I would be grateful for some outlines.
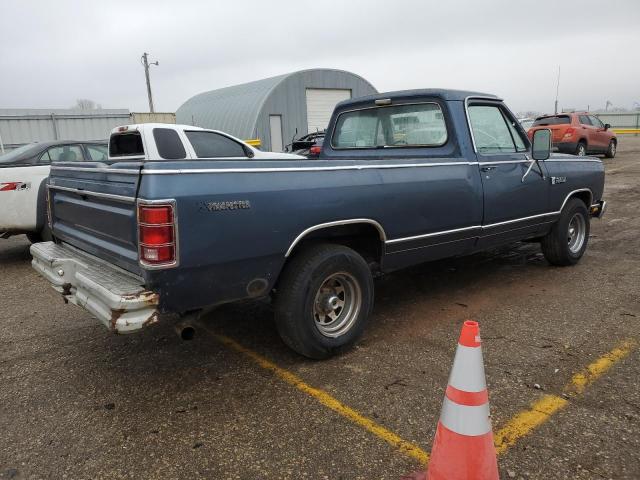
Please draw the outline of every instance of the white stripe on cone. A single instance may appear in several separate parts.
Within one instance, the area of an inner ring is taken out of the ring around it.
[[[476,436],[483,435],[491,431],[491,426],[489,418],[489,403],[478,406],[472,406],[460,405],[452,401],[445,397],[441,413],[440,420],[443,426],[452,431],[459,434],[469,436]]]
[[[448,384],[456,389],[468,392],[479,392],[486,389],[484,366],[481,347],[469,347],[458,344],[454,360],[453,367],[451,371]]]

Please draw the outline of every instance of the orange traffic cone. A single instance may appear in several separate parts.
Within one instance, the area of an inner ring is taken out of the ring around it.
[[[497,460],[489,414],[489,407],[478,322],[472,321],[465,321],[463,326],[449,379],[441,414],[434,440],[427,476],[428,480],[499,480]]]

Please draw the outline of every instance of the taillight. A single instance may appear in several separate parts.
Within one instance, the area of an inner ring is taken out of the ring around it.
[[[312,145],[314,146],[311,146],[309,151],[310,155],[318,155],[321,153],[322,149],[322,147],[317,145]]]
[[[564,137],[568,137],[572,136],[575,132],[575,130],[573,127],[569,127],[565,130]]]
[[[177,241],[174,203],[155,203],[151,204],[139,203],[138,208],[138,223],[139,257],[142,265],[156,267],[171,266],[177,264]]]

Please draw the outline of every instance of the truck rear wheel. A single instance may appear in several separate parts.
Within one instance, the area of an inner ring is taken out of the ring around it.
[[[372,274],[365,260],[355,251],[342,245],[320,244],[309,247],[297,254],[285,268],[278,283],[275,304],[275,315],[278,332],[285,343],[291,348],[302,355],[315,359],[325,359],[342,351],[352,345],[361,335],[365,327],[373,305],[374,291]]]
[[[590,219],[586,205],[579,198],[571,198],[566,204],[560,215],[559,219],[555,224],[549,234],[542,238],[541,244],[543,253],[548,262],[553,265],[564,266],[573,265],[577,263],[583,255],[587,247],[590,229]]]

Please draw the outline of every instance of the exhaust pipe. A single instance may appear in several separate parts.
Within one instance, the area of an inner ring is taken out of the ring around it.
[[[184,341],[190,341],[195,337],[196,331],[195,327],[191,324],[187,322],[177,322],[174,327],[176,332],[180,338]]]

